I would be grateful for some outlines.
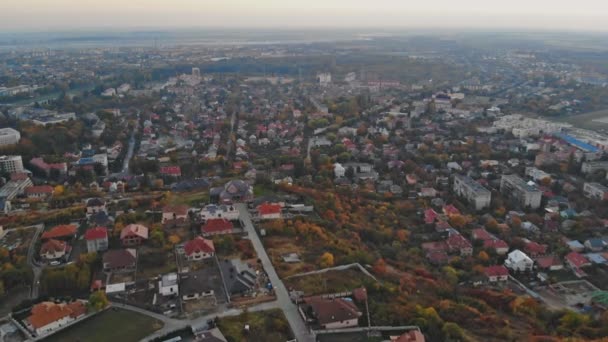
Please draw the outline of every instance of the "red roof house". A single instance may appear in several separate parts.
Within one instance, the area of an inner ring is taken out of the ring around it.
[[[131,246],[140,245],[144,241],[148,239],[148,235],[149,231],[148,228],[140,224],[130,224],[122,229],[120,237],[123,245],[127,246]]]
[[[43,233],[42,238],[43,240],[50,239],[63,239],[70,238],[76,235],[77,229],[76,225],[60,225],[54,227],[50,230]]]
[[[234,228],[231,222],[223,218],[218,218],[216,219],[208,219],[205,224],[201,228],[201,232],[203,236],[217,235],[224,234],[228,234],[232,233]]]
[[[261,219],[277,219],[281,218],[281,206],[278,204],[276,204],[265,203],[258,206],[258,213]]]
[[[164,166],[160,168],[160,174],[166,176],[176,177],[180,177],[181,175],[181,168],[178,166]]]
[[[189,241],[184,244],[184,249],[186,256],[189,260],[200,260],[208,258],[213,256],[215,252],[214,242],[199,236],[194,239]]]
[[[508,279],[509,273],[508,269],[505,266],[501,265],[493,265],[495,266],[490,266],[485,269],[484,272],[486,276],[490,282],[505,281]]]

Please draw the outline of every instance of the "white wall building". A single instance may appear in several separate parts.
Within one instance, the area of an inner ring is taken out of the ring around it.
[[[177,277],[177,273],[171,273],[163,275],[159,283],[159,293],[164,296],[169,296],[178,295],[179,293]]]
[[[583,189],[583,190],[585,197],[592,199],[601,200],[608,200],[608,187],[601,185],[603,184],[595,183],[585,183]]]
[[[24,171],[23,163],[22,160],[21,156],[0,156],[0,171],[1,171],[9,173],[20,173]]]
[[[0,129],[0,146],[12,145],[17,144],[20,140],[21,137],[20,132],[14,129],[10,128],[4,128]]]
[[[504,263],[507,268],[513,271],[517,271],[521,272],[528,271],[532,270],[534,263],[534,261],[523,252],[519,250],[515,250],[508,254],[507,258]]]

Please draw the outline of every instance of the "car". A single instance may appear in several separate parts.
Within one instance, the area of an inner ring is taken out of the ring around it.
[[[60,262],[58,261],[51,261],[50,264],[50,266],[56,266],[60,265]]]

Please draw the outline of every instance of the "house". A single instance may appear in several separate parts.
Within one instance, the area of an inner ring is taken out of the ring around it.
[[[52,261],[63,258],[68,254],[71,248],[65,241],[62,241],[53,239],[49,239],[42,244],[40,250],[40,257],[44,260],[48,261]]]
[[[219,219],[208,219],[205,224],[201,225],[201,232],[203,236],[220,235],[225,234],[229,234],[233,233],[234,229],[233,223],[224,218]]]
[[[576,252],[571,252],[566,255],[565,259],[566,263],[575,274],[578,278],[586,276],[585,272],[581,269],[584,267],[590,266],[591,262],[581,254]]]
[[[199,236],[189,241],[184,244],[184,251],[187,259],[191,261],[201,260],[209,258],[215,256],[215,249],[213,241],[204,238]]]
[[[169,223],[178,224],[185,224],[188,220],[188,215],[189,207],[185,205],[179,205],[177,206],[167,206],[163,207],[162,216],[162,223],[165,224]]]
[[[224,187],[218,187],[210,189],[210,198],[214,201],[219,203],[228,204],[239,202],[247,202],[253,199],[253,188],[249,184],[244,181],[240,180],[231,180],[224,185]]]
[[[44,199],[48,198],[52,196],[54,192],[54,188],[51,186],[47,185],[44,185],[40,186],[35,186],[29,187],[25,189],[25,193],[28,198],[40,199]]]
[[[486,249],[494,250],[498,255],[504,255],[508,252],[509,248],[509,246],[505,241],[498,239],[490,239],[484,241],[483,246]]]
[[[175,296],[179,294],[177,273],[168,273],[170,274],[163,275],[160,280],[158,284],[159,294],[166,297],[171,296]]]
[[[583,192],[585,197],[592,199],[600,200],[608,200],[608,187],[601,185],[603,184],[595,183],[584,183]]]
[[[571,251],[578,252],[582,252],[585,248],[585,246],[577,240],[570,240],[572,241],[567,241],[566,244]]]
[[[212,328],[214,329],[207,330],[196,334],[196,337],[195,341],[198,342],[227,342],[227,339],[225,337],[218,328]]]
[[[584,243],[584,247],[588,250],[594,252],[598,252],[602,251],[606,247],[606,243],[603,239],[599,238],[593,238],[586,240]]]
[[[209,269],[203,269],[199,270],[193,271],[180,275],[179,288],[179,292],[183,301],[195,300],[201,298],[213,296],[215,295],[214,276],[210,276]]]
[[[120,238],[124,246],[135,246],[139,245],[143,242],[148,239],[148,235],[149,231],[148,228],[140,224],[129,224],[121,230]]]
[[[468,256],[472,255],[473,251],[473,247],[470,241],[465,238],[465,237],[458,233],[459,234],[451,234],[446,241],[448,247],[448,251],[452,253],[459,252],[461,256]]]
[[[85,302],[78,300],[71,303],[65,303],[43,302],[37,304],[32,307],[30,314],[23,322],[27,329],[34,333],[37,336],[42,336],[59,329],[64,326],[82,317],[86,314],[87,310]]]
[[[104,251],[108,249],[108,233],[106,227],[97,227],[89,229],[85,232],[84,238],[86,242],[87,246],[87,250],[89,253],[94,252]]]
[[[136,267],[137,257],[137,251],[134,249],[121,249],[117,250],[109,250],[103,254],[103,268],[104,272],[130,272],[135,271]]]
[[[535,263],[539,269],[544,270],[555,271],[563,269],[563,264],[559,258],[557,256],[553,255],[547,255],[549,256],[545,256],[539,257],[534,259]]]
[[[508,280],[509,272],[507,268],[505,266],[501,265],[494,265],[487,267],[484,271],[484,272],[489,282],[492,283],[500,282]]]
[[[516,249],[508,254],[507,258],[503,264],[509,269],[516,272],[531,271],[535,262],[527,255],[521,251]]]
[[[74,225],[61,225],[53,227],[50,231],[45,231],[42,235],[42,240],[53,239],[63,239],[65,240],[73,238],[77,232],[77,227]]]
[[[220,205],[210,204],[201,209],[199,213],[199,217],[204,221],[210,219],[214,219],[223,218],[229,220],[238,220],[240,214],[238,210],[235,206],[231,205]]]
[[[267,203],[263,203],[257,207],[258,213],[258,217],[261,219],[279,219],[282,217],[281,212],[282,208],[280,204]]]
[[[304,300],[304,312],[315,321],[323,329],[336,329],[352,327],[356,327],[358,324],[358,319],[362,316],[362,312],[357,308],[353,301],[342,298],[334,298],[310,297]]]
[[[249,264],[237,259],[230,260],[225,260],[220,263],[220,268],[225,284],[226,289],[231,296],[242,296],[250,293],[255,289],[257,281],[257,273]]]
[[[161,176],[174,178],[178,178],[181,177],[181,168],[178,166],[164,166],[160,168],[160,172]]]
[[[542,244],[542,245],[536,242],[527,239],[523,239],[524,245],[524,250],[526,254],[532,257],[535,257],[540,256],[546,254],[547,249],[547,245]]]
[[[87,216],[89,216],[102,211],[107,212],[105,200],[101,198],[92,198],[87,200],[86,204]]]

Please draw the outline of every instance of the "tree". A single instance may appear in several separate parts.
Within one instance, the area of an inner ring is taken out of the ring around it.
[[[60,196],[61,195],[65,192],[65,190],[64,186],[60,185],[56,185],[54,189],[54,195]]]
[[[104,291],[96,291],[90,295],[89,300],[89,307],[95,311],[99,311],[103,309],[109,305],[109,301]]]
[[[325,252],[321,257],[319,261],[319,263],[320,267],[324,268],[331,267],[334,265],[334,258],[333,254],[329,253],[330,252]]]
[[[442,332],[444,335],[446,341],[462,341],[464,338],[464,333],[462,329],[458,326],[458,324],[450,322],[448,322],[443,325]]]

